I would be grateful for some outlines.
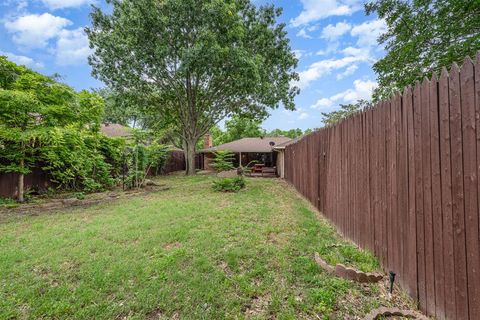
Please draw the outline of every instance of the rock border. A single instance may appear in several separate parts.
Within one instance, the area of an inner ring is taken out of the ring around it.
[[[409,310],[404,310],[396,308],[393,308],[381,307],[379,308],[374,310],[367,315],[365,317],[363,320],[374,320],[379,319],[379,317],[401,316],[420,320],[429,320],[429,318],[418,312]]]
[[[331,274],[334,274],[339,277],[349,280],[355,281],[361,283],[375,283],[380,281],[383,279],[383,275],[376,273],[367,273],[353,268],[347,267],[342,264],[337,264],[334,268],[321,258],[318,252],[315,252],[314,258],[316,262],[322,269]]]

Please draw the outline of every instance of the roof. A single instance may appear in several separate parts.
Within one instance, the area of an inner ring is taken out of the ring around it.
[[[132,136],[131,129],[131,128],[118,124],[102,124],[100,130],[103,134],[109,137],[128,137]]]
[[[281,150],[285,149],[285,147],[298,141],[299,139],[300,141],[300,137],[294,139],[292,139],[283,143],[282,143],[275,145],[273,149],[277,150]]]
[[[244,138],[237,140],[224,144],[201,150],[199,152],[210,152],[227,150],[233,152],[256,152],[261,153],[268,152],[272,152],[272,146],[285,143],[291,140],[290,138],[286,137],[264,137],[262,138],[259,137],[255,138]]]

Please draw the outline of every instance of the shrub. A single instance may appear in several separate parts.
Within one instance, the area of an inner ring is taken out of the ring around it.
[[[124,151],[125,162],[127,167],[128,172],[124,182],[127,188],[139,188],[144,186],[148,174],[151,173],[151,170],[155,170],[155,174],[161,171],[165,164],[169,154],[168,146],[160,144],[156,142],[147,145],[142,141],[137,141],[132,145],[127,147]]]
[[[226,171],[234,169],[233,162],[235,156],[232,152],[228,151],[216,151],[218,152],[214,152],[215,157],[212,161],[212,165],[211,166],[218,172]]]
[[[242,189],[245,188],[246,184],[245,179],[242,177],[237,177],[233,178],[226,178],[218,179],[214,181],[213,182],[212,188],[216,191],[223,192],[237,192]]]
[[[106,162],[106,158],[101,150],[111,149],[107,147],[106,138],[99,133],[91,132],[87,130],[79,130],[73,127],[67,127],[65,128],[55,128],[49,131],[42,140],[43,144],[39,151],[39,155],[38,159],[43,163],[42,169],[49,173],[52,177],[52,181],[56,182],[61,189],[91,192],[100,191],[115,185],[115,180],[112,176],[112,165]],[[108,155],[117,151],[109,150]]]

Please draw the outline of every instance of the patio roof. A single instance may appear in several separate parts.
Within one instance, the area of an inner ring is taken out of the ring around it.
[[[205,153],[217,151],[223,151],[227,150],[236,153],[242,152],[249,153],[261,153],[272,152],[273,146],[287,142],[291,140],[290,138],[286,137],[258,137],[254,138],[244,138],[237,140],[224,144],[201,150],[198,152]]]
[[[285,148],[285,147],[298,141],[302,137],[297,137],[299,138],[291,139],[283,143],[278,144],[273,147],[274,150],[284,150]]]

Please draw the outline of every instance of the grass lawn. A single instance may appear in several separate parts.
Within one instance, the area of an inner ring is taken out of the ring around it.
[[[384,300],[385,284],[360,285],[323,273],[312,259],[317,250],[332,264],[341,262],[370,272],[379,266],[373,257],[340,239],[331,226],[321,219],[291,187],[279,179],[247,179],[247,188],[236,194],[216,193],[211,188],[212,177],[204,176],[189,177],[171,176],[158,179],[172,188],[161,191],[86,208],[80,208],[58,213],[11,217],[0,220],[0,319],[216,319],[266,318],[289,319],[351,319],[364,315],[374,307],[400,303]]]

